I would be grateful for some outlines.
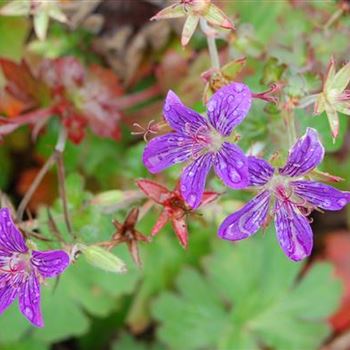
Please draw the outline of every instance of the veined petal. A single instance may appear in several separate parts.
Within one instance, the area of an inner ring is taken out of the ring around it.
[[[270,192],[266,190],[257,195],[238,211],[232,214],[225,219],[220,226],[218,232],[218,236],[223,239],[235,241],[244,239],[256,233],[265,221],[269,210],[270,200]]]
[[[43,327],[44,325],[41,313],[40,302],[40,287],[39,282],[34,273],[31,273],[26,279],[20,288],[19,295],[19,308],[22,313],[34,326],[39,327]]]
[[[207,105],[208,115],[211,124],[222,136],[229,136],[234,128],[244,120],[251,106],[252,95],[250,90],[245,84],[239,83],[233,83],[219,89],[210,99]]]
[[[26,246],[24,238],[15,225],[11,217],[10,212],[8,208],[2,208],[0,211],[0,249],[11,252],[27,253],[28,249]]]
[[[0,291],[0,314],[2,314],[12,303],[15,299],[18,293],[16,288],[12,287],[13,283],[9,283],[14,281],[8,281],[8,277],[4,274],[1,276],[0,283],[1,286]]]
[[[324,148],[319,139],[318,134],[316,130],[312,128],[308,128],[306,132],[294,145],[289,152],[289,155],[285,166],[279,169],[280,174],[286,176],[300,176],[305,174],[309,172],[315,168],[322,160],[324,156]]]
[[[170,126],[176,131],[182,134],[186,134],[193,137],[199,131],[204,132],[209,130],[209,126],[205,118],[203,118],[200,114],[189,108],[184,105],[179,98],[174,92],[170,90],[167,95],[164,105],[163,112],[165,119]]]
[[[152,139],[145,147],[143,155],[143,162],[147,169],[152,173],[157,173],[177,163],[184,162],[196,154],[202,146],[194,142],[189,138],[187,136],[175,133],[169,133]]]
[[[237,146],[228,142],[224,142],[220,150],[216,154],[215,161],[214,165],[216,174],[220,177],[225,184],[226,185],[232,188],[239,189],[248,186],[249,182],[248,164],[247,159],[242,150]]]
[[[185,168],[181,176],[180,187],[182,196],[191,208],[195,209],[200,205],[205,186],[207,176],[209,172],[212,165],[213,159],[213,153],[207,153],[197,158],[193,163],[192,163]]]
[[[265,184],[270,180],[274,173],[274,169],[268,162],[263,159],[252,156],[248,156],[250,157],[247,157],[248,162],[249,180],[249,185],[254,186],[260,186]]]
[[[344,192],[337,189],[331,186],[323,184],[318,182],[312,181],[305,181],[302,180],[298,181],[290,182],[294,193],[295,193],[304,199],[309,203],[317,207],[327,210],[334,211],[342,209],[346,205],[350,202],[350,192]]]
[[[138,186],[145,195],[154,201],[159,204],[163,204],[165,200],[169,199],[171,197],[172,193],[165,187],[153,181],[145,179],[143,179],[136,182]]]
[[[305,217],[300,212],[298,208],[287,201],[281,201],[276,198],[275,212],[276,210],[275,219],[275,226],[277,238],[281,247],[284,252],[291,260],[298,261],[305,258],[311,254],[313,243],[313,234],[309,223]]]
[[[69,255],[65,251],[59,250],[54,250],[50,251],[33,251],[32,254],[31,262],[43,277],[47,278],[50,277],[54,277],[62,273],[68,266],[70,262]]]
[[[260,193],[247,203],[244,207],[227,217],[222,223],[219,228],[218,234],[220,238],[226,239],[230,241],[237,241],[249,237],[258,231],[265,221],[269,210],[271,194],[267,190]]]

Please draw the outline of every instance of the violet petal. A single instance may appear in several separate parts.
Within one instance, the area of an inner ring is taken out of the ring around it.
[[[296,261],[302,260],[311,254],[313,243],[313,235],[312,230],[308,221],[300,212],[298,208],[289,202],[276,199],[275,212],[276,210],[275,219],[275,228],[278,241],[283,251],[291,260]]]
[[[143,155],[143,162],[147,169],[152,173],[157,173],[175,164],[183,162],[196,155],[195,154],[203,147],[194,143],[191,139],[183,135],[175,133],[169,133],[152,139],[145,147]]]
[[[289,152],[288,160],[285,166],[279,169],[280,175],[291,176],[298,176],[303,175],[309,172],[315,168],[322,160],[324,156],[324,148],[319,139],[318,134],[316,130],[312,128],[308,128],[306,132],[294,145]]]
[[[0,250],[12,252],[25,253],[29,250],[26,246],[25,241],[22,235],[15,225],[11,217],[10,212],[8,208],[2,208],[0,211]]]
[[[331,186],[323,184],[318,182],[312,181],[305,181],[301,180],[289,183],[293,188],[293,192],[301,197],[314,206],[327,210],[334,211],[342,209],[346,205],[350,202],[350,192],[344,192],[337,189]]]
[[[233,83],[219,89],[210,99],[207,104],[208,116],[211,124],[221,135],[226,136],[230,135],[233,129],[244,120],[251,106],[252,96],[251,92],[245,84],[239,83]]]
[[[252,156],[248,156],[250,157],[247,157],[248,161],[249,181],[249,185],[254,186],[260,186],[265,184],[270,180],[274,173],[274,169],[268,162],[263,159]]]
[[[224,142],[220,150],[216,154],[214,162],[215,171],[217,175],[221,178],[225,185],[235,189],[245,188],[249,183],[249,177],[247,159],[242,150],[237,146],[228,142]]]
[[[205,186],[207,176],[209,172],[212,165],[213,159],[213,153],[207,153],[199,157],[185,168],[181,176],[180,187],[182,196],[191,208],[196,208],[200,205]]]
[[[0,277],[0,286],[1,284],[0,293],[0,314],[2,314],[12,303],[15,299],[17,295],[17,289],[12,287],[12,281],[4,274],[3,273]]]
[[[270,192],[266,190],[257,195],[238,211],[232,214],[225,219],[220,226],[218,232],[218,236],[223,239],[236,241],[244,239],[256,233],[265,221],[269,210],[270,200]]]
[[[43,327],[44,325],[42,316],[41,312],[40,301],[40,287],[39,282],[36,276],[32,272],[20,286],[19,297],[19,307],[21,312],[34,326],[39,327]]]
[[[65,251],[59,250],[54,250],[50,251],[33,251],[32,254],[31,262],[43,277],[47,278],[50,277],[54,277],[62,273],[68,266],[70,262],[69,255]]]
[[[172,128],[176,131],[183,134],[191,135],[193,136],[200,129],[209,130],[209,126],[207,121],[200,114],[189,108],[184,105],[179,98],[174,92],[170,90],[167,95],[164,105],[163,112],[165,119]]]

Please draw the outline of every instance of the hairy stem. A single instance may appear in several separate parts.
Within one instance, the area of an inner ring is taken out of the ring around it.
[[[207,39],[208,48],[212,66],[213,67],[211,68],[220,69],[220,63],[218,51],[216,43],[215,34],[215,30],[210,27],[207,22],[204,18],[200,18],[200,26],[203,32]]]
[[[296,128],[295,123],[294,115],[294,111],[290,110],[288,110],[283,113],[283,115],[286,126],[288,138],[289,148],[293,146],[297,138]]]
[[[17,213],[17,219],[20,223],[22,221],[24,212],[33,195],[39,186],[42,181],[44,177],[50,169],[56,162],[58,170],[59,193],[62,200],[64,213],[64,217],[67,228],[70,234],[72,232],[71,225],[69,217],[68,207],[67,203],[65,186],[64,175],[64,166],[63,161],[62,154],[64,150],[67,137],[66,130],[63,128],[61,128],[54,152],[47,160],[35,178],[22,200],[18,208]]]
[[[62,201],[65,222],[68,232],[73,235],[74,238],[76,238],[73,234],[68,210],[68,206],[66,193],[65,180],[65,172],[63,158],[63,153],[65,146],[67,135],[66,130],[62,127],[55,149],[55,158],[57,166],[59,189],[60,197]]]

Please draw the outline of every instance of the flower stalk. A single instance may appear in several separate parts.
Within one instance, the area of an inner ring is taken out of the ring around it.
[[[69,217],[68,208],[65,185],[64,165],[62,155],[65,148],[67,137],[67,133],[65,128],[61,128],[55,148],[53,153],[47,160],[39,172],[26,193],[19,205],[16,216],[18,221],[21,222],[23,218],[24,212],[28,205],[33,195],[38,188],[44,177],[51,168],[55,163],[57,164],[58,172],[59,191],[63,206],[65,223],[68,230],[68,232],[72,234],[72,228]]]
[[[200,18],[200,25],[202,32],[203,32],[207,39],[208,48],[212,66],[212,68],[220,70],[220,63],[218,51],[216,43],[215,34],[216,33],[214,29],[210,28],[207,21],[203,18]]]

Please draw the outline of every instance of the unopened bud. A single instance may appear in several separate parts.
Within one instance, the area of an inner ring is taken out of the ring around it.
[[[90,264],[96,267],[109,272],[118,273],[125,273],[127,270],[126,264],[120,259],[116,256],[107,250],[99,246],[93,245],[89,246],[81,245],[80,250]]]

